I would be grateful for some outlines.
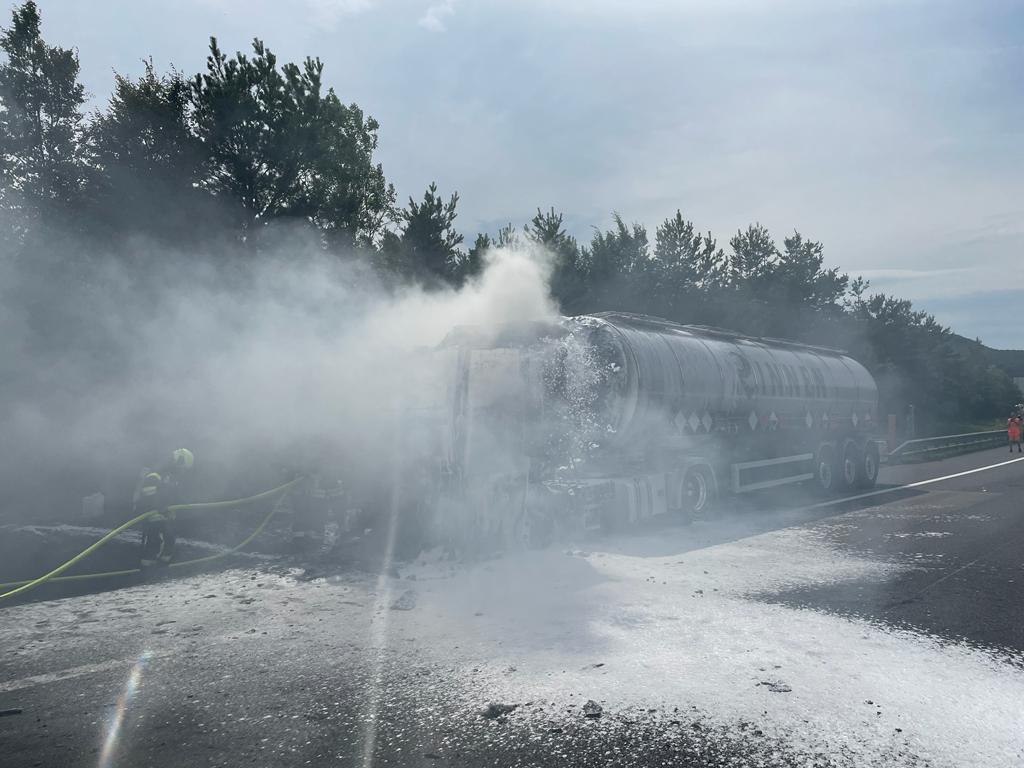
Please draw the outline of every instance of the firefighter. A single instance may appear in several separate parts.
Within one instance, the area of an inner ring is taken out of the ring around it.
[[[1007,430],[1009,446],[1009,451],[1012,453],[1015,444],[1018,449],[1018,453],[1022,453],[1022,428],[1024,428],[1021,417],[1015,413],[1011,413],[1007,423]]]
[[[173,451],[170,460],[158,470],[143,469],[133,503],[133,513],[137,515],[149,512],[155,512],[142,523],[141,567],[145,570],[158,566],[168,566],[173,558],[175,544],[174,515],[168,508],[180,502],[179,496],[184,479],[193,470],[194,456],[189,449],[181,448]]]

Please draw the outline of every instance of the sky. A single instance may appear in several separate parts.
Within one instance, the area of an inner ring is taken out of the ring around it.
[[[1024,184],[1024,4],[1005,0],[314,0],[179,0],[175,2],[39,0],[47,41],[79,49],[83,80],[97,107],[106,102],[115,72],[136,76],[149,56],[160,70],[174,66],[189,75],[204,68],[208,36],[215,35],[225,51],[244,50],[258,36],[284,61],[318,55],[325,63],[324,82],[381,122],[379,159],[403,202],[436,181],[442,193],[460,192],[458,226],[466,236],[529,220],[538,207],[563,211],[571,232],[588,241],[594,227],[609,227],[613,211],[653,229],[678,209],[725,245],[734,232],[757,220],[780,241],[794,229],[824,243],[828,264],[870,279],[872,288],[911,299],[958,332],[999,348],[1024,348]]]

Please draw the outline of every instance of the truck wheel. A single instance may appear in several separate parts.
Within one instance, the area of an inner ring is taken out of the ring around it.
[[[836,446],[831,443],[821,443],[818,448],[815,463],[815,479],[820,490],[827,494],[834,493],[839,485],[839,470],[836,459]]]
[[[863,468],[863,454],[861,448],[854,439],[846,439],[843,444],[840,480],[840,488],[845,491],[857,487]]]
[[[865,446],[861,454],[861,461],[859,467],[858,480],[857,485],[862,488],[872,488],[876,485],[880,464],[880,457],[878,445],[875,441],[868,441]]]
[[[703,467],[695,466],[687,469],[684,474],[682,485],[682,502],[684,514],[688,517],[698,517],[708,511],[712,505],[714,498],[714,492],[712,482],[709,474]]]

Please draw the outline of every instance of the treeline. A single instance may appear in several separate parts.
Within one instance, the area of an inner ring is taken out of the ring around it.
[[[4,215],[3,255],[50,289],[38,306],[29,333],[40,346],[83,330],[62,322],[59,307],[63,293],[90,276],[92,253],[117,262],[120,270],[143,281],[152,260],[179,259],[185,269],[193,253],[241,264],[262,254],[280,252],[282,232],[299,233],[318,250],[369,268],[388,286],[416,283],[431,289],[460,285],[480,272],[487,248],[526,241],[542,244],[553,256],[552,294],[566,314],[615,309],[642,312],[684,322],[718,325],[757,335],[786,337],[847,349],[871,369],[882,386],[882,409],[902,414],[911,403],[917,407],[919,429],[937,429],[992,419],[1019,399],[1007,373],[988,364],[983,350],[966,345],[929,315],[896,297],[868,292],[867,282],[825,266],[823,245],[795,231],[780,242],[758,223],[736,233],[724,245],[678,212],[653,231],[614,214],[611,227],[581,243],[566,231],[561,212],[539,208],[531,221],[465,242],[456,225],[459,197],[430,185],[420,198],[402,205],[376,159],[379,124],[354,104],[346,104],[322,82],[323,62],[282,63],[257,39],[250,53],[225,54],[212,38],[205,71],[190,77],[175,70],[160,74],[149,62],[138,80],[117,75],[106,107],[88,114],[76,51],[47,44],[41,36],[39,8],[31,0],[16,8],[0,42],[7,59],[0,67],[0,214]]]

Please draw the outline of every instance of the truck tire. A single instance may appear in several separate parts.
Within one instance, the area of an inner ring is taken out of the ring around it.
[[[861,453],[861,461],[859,467],[858,478],[857,487],[868,489],[872,488],[876,485],[880,464],[880,455],[877,442],[868,440]]]
[[[815,480],[819,490],[825,494],[834,494],[839,486],[839,469],[836,454],[836,447],[834,443],[824,442],[818,446],[815,459]]]
[[[848,437],[843,443],[840,466],[839,489],[843,492],[857,487],[863,470],[863,450],[856,440]]]
[[[681,490],[682,511],[686,518],[699,517],[709,511],[713,504],[715,495],[714,485],[709,469],[698,465],[687,468],[684,473]]]

